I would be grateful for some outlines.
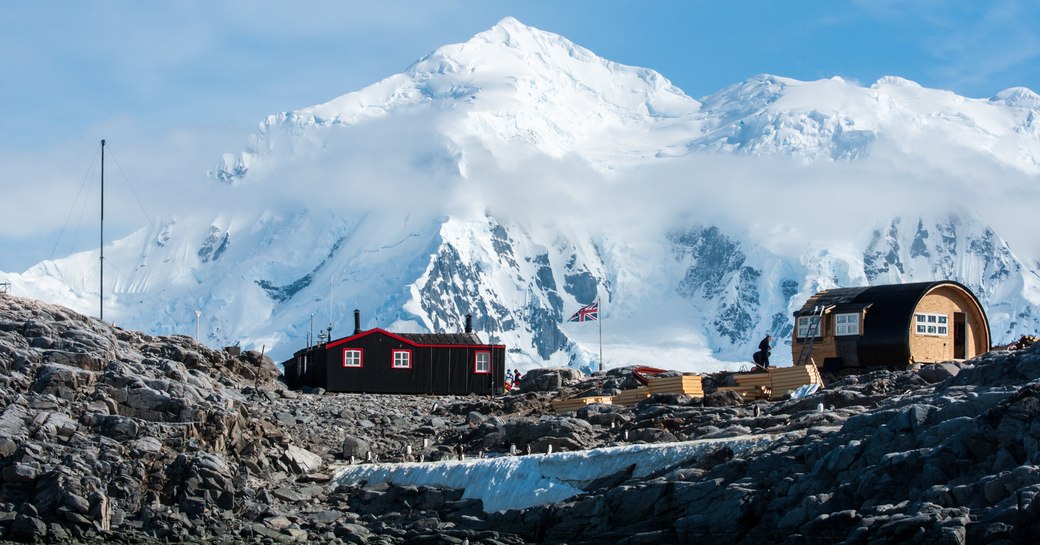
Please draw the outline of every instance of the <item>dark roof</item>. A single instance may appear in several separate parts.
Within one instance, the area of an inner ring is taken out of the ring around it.
[[[393,333],[393,335],[409,340],[416,344],[449,345],[477,345],[484,344],[477,335],[476,333]]]
[[[861,362],[895,363],[906,362],[910,359],[909,337],[913,312],[922,298],[934,288],[945,285],[960,287],[973,298],[980,309],[981,305],[969,289],[961,284],[951,281],[933,281],[916,283],[833,289],[823,291],[809,298],[801,309],[795,312],[795,316],[811,315],[815,306],[820,305],[828,307],[831,313],[851,312],[868,308],[863,325],[863,334],[857,346],[858,356]]]
[[[382,334],[409,344],[420,346],[481,346],[486,345],[476,333],[392,333],[379,328],[374,328],[346,337],[335,340],[324,346],[330,348],[373,334]],[[503,345],[493,345],[499,348]]]

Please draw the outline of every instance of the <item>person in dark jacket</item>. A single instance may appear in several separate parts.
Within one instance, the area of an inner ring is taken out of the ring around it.
[[[758,364],[765,368],[769,368],[769,358],[771,351],[771,346],[772,336],[767,334],[765,338],[759,343],[759,357],[755,359]]]

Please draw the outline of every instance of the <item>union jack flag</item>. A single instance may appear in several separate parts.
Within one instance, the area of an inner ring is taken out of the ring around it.
[[[570,317],[568,321],[571,322],[577,322],[594,321],[598,320],[598,300],[581,308]]]

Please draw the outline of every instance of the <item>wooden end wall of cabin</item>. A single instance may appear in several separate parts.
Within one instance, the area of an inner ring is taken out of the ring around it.
[[[987,328],[980,311],[970,296],[961,290],[951,286],[942,286],[930,292],[923,297],[913,313],[943,314],[948,316],[948,334],[943,336],[920,334],[916,332],[916,319],[911,315],[909,335],[910,352],[915,361],[920,363],[946,361],[954,359],[954,313],[965,313],[965,336],[968,341],[965,348],[965,360],[989,351]]]
[[[811,361],[821,368],[827,358],[840,358],[845,366],[858,366],[859,362],[856,348],[859,340],[863,333],[863,325],[865,321],[865,311],[859,311],[859,333],[855,335],[844,335],[840,337],[836,336],[835,312],[826,312],[821,321],[821,336],[814,341],[811,354]],[[792,333],[792,362],[797,363],[803,345],[808,339],[797,339],[797,325]]]
[[[835,341],[833,315],[827,312],[822,318],[820,322],[820,330],[821,336],[817,337],[813,343],[812,350],[810,356],[817,366],[822,366],[825,359],[830,358],[839,357],[837,344]],[[796,317],[794,330],[792,333],[792,363],[797,365],[799,356],[802,352],[802,345],[808,342],[808,337],[802,339],[797,337],[797,319]]]

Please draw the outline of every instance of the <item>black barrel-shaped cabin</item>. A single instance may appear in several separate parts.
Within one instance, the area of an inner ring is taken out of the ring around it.
[[[971,358],[990,350],[990,331],[986,313],[977,298],[967,287],[951,280],[907,284],[831,289],[812,295],[795,315],[796,323],[792,340],[792,359],[797,363],[807,346],[811,329],[814,334],[810,355],[817,364],[830,368],[845,367],[895,366]],[[822,310],[822,317],[817,320],[812,317],[817,309]]]
[[[473,330],[468,316],[464,333],[392,333],[379,328],[361,331],[359,314],[355,313],[355,331],[353,335],[295,352],[293,359],[284,363],[285,378],[290,388],[319,387],[335,392],[413,394],[479,394],[488,395],[499,393],[504,382],[505,360],[505,345],[484,344]]]

